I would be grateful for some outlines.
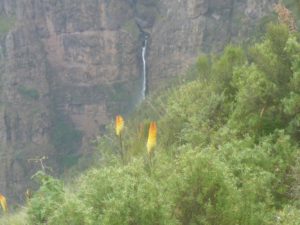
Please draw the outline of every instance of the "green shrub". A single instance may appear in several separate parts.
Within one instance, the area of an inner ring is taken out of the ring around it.
[[[224,163],[218,160],[218,157],[208,151],[199,152],[195,151],[189,151],[175,163],[177,164],[176,173],[173,173],[170,183],[169,188],[171,188],[171,198],[174,202],[175,208],[175,215],[181,223],[187,225],[190,224],[220,224],[238,224],[241,214],[240,207],[240,194],[236,187],[234,178]]]
[[[149,225],[156,224],[176,224],[176,220],[173,219],[171,213],[171,202],[166,199],[163,187],[159,181],[148,175],[144,168],[144,164],[142,160],[137,160],[125,167],[111,167],[98,170],[92,170],[80,180],[80,197],[88,207],[93,208],[93,218],[94,224],[112,225],[141,224]]]
[[[49,217],[49,221],[46,223],[49,225],[91,225],[93,224],[91,220],[92,216],[91,215],[92,211],[91,208],[87,208],[81,200],[69,190],[66,194],[65,193],[64,199],[60,205],[53,212],[53,214]]]
[[[277,221],[276,225],[300,225],[299,214],[300,214],[300,210],[295,207],[288,205],[281,211],[280,211],[276,217]]]
[[[63,196],[64,192],[62,182],[51,177],[47,175],[43,172],[39,172],[33,177],[39,182],[41,186],[39,190],[35,193],[34,197],[30,201],[28,207],[28,213],[30,225],[31,224],[37,225],[42,224],[47,224],[50,218],[63,201]]]

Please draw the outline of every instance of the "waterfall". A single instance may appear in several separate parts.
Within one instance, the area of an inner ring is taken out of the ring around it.
[[[142,92],[142,100],[144,100],[146,96],[147,90],[147,68],[146,55],[147,51],[148,37],[149,36],[145,35],[144,40],[144,42],[142,48],[142,77],[143,81]]]

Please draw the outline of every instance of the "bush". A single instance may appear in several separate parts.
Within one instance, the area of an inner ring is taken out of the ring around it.
[[[170,182],[169,188],[171,188],[171,198],[175,204],[175,216],[180,222],[180,224],[208,224],[225,224],[238,224],[241,214],[240,207],[240,194],[236,187],[234,178],[224,163],[218,160],[218,157],[208,151],[199,152],[195,151],[188,151],[176,162],[177,166],[176,171],[173,175]]]
[[[283,225],[299,225],[300,223],[299,218],[300,210],[293,206],[288,205],[281,211],[280,211],[276,217],[277,222],[276,225],[278,224]]]
[[[47,224],[50,218],[63,201],[63,196],[64,192],[62,182],[47,175],[43,172],[38,172],[34,177],[41,185],[40,189],[36,192],[34,196],[30,201],[28,207],[28,213],[30,225],[31,224],[37,225],[42,224]]]
[[[152,177],[145,171],[143,161],[141,160],[137,160],[124,168],[120,167],[112,167],[99,170],[92,170],[80,180],[80,197],[88,207],[93,208],[93,218],[94,224],[112,225],[127,224],[142,224],[146,225],[159,224],[176,224],[176,220],[172,219],[171,208],[171,202],[166,199],[163,187],[159,181]]]
[[[49,218],[49,222],[46,224],[51,225],[91,225],[93,224],[91,218],[92,218],[91,214],[92,212],[91,208],[87,208],[84,204],[76,195],[72,194],[72,191],[70,191],[65,194],[64,199],[61,204],[57,207],[53,213]]]

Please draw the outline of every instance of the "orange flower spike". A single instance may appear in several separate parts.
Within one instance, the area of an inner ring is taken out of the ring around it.
[[[122,116],[118,115],[116,117],[115,127],[116,131],[116,135],[119,136],[120,136],[121,133],[124,128],[124,120]]]
[[[157,138],[157,127],[156,122],[151,122],[150,124],[148,137],[147,146],[147,150],[150,156],[153,151],[154,147],[156,146]]]
[[[8,209],[6,199],[1,193],[0,196],[0,203],[4,212],[6,212]]]

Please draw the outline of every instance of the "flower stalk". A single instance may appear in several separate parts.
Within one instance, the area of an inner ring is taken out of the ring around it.
[[[120,152],[121,158],[124,164],[125,162],[125,154],[123,148],[122,133],[124,129],[124,120],[122,116],[118,115],[117,114],[115,124],[115,128],[116,134],[119,140],[120,146]]]

